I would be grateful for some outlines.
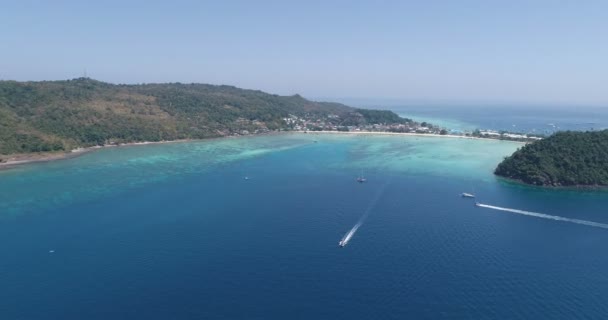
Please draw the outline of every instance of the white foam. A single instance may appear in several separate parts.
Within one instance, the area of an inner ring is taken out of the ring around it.
[[[366,210],[359,220],[352,229],[347,232],[340,242],[341,246],[346,246],[351,239],[357,231],[362,225],[365,221],[371,212],[371,211],[383,193],[386,187],[390,182],[390,180],[384,184],[378,191],[368,206]]]
[[[476,206],[480,207],[496,210],[514,213],[529,216],[551,220],[560,221],[589,226],[601,228],[608,229],[608,224],[601,223],[584,220],[564,217],[551,215],[540,213],[521,210],[511,208],[507,208],[483,204],[480,203]]]
[[[362,224],[363,223],[359,222],[348,232],[345,235],[340,242],[342,246],[343,246],[347,245],[350,240],[354,235],[358,229]]]

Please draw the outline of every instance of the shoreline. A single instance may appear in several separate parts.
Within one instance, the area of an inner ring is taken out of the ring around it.
[[[608,192],[608,185],[569,185],[565,186],[561,185],[557,186],[551,185],[541,185],[531,184],[527,183],[520,179],[518,179],[502,176],[494,173],[494,176],[498,178],[496,179],[504,183],[521,187],[526,187],[541,190],[550,190],[573,191],[595,191]]]
[[[85,147],[80,147],[69,151],[57,152],[31,153],[7,155],[6,161],[0,163],[0,171],[6,170],[29,164],[40,163],[62,160],[72,159],[104,148],[123,147],[128,147],[142,145],[173,143],[187,142],[197,140],[181,139],[182,140],[159,141],[154,141],[134,142],[112,145]]]
[[[223,136],[200,139],[184,139],[157,141],[147,141],[133,142],[101,146],[81,147],[73,149],[69,151],[32,153],[5,155],[5,162],[0,162],[0,171],[3,171],[30,164],[41,163],[61,160],[65,160],[77,157],[106,148],[113,148],[128,147],[160,144],[177,143],[201,141],[210,141],[214,140],[253,137],[267,135],[272,135],[288,133],[293,131],[282,131],[280,132],[273,132],[242,136]]]
[[[468,136],[456,135],[452,135],[448,134],[444,135],[427,133],[421,133],[399,132],[388,132],[366,131],[300,131],[293,131],[291,132],[310,134],[334,134],[367,135],[384,135],[407,136],[421,137],[440,138],[469,139],[472,140],[486,140],[497,141],[504,142],[502,141],[524,144],[529,142],[510,140],[505,140],[489,138]]]
[[[131,147],[133,146],[185,142],[202,141],[206,141],[218,139],[224,139],[250,137],[281,134],[328,134],[361,135],[380,135],[403,136],[438,138],[469,139],[472,140],[482,140],[505,141],[525,144],[525,142],[477,137],[453,135],[428,134],[420,133],[392,132],[358,131],[281,131],[262,134],[243,136],[228,136],[203,139],[186,139],[163,141],[149,141],[125,143],[114,145],[97,146],[76,148],[69,151],[53,153],[54,152],[38,153],[18,154],[8,155],[5,162],[0,162],[0,171],[10,169],[29,164],[49,162],[74,158],[105,148]]]

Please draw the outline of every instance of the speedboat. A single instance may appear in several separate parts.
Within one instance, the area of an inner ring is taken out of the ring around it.
[[[362,183],[366,182],[366,178],[362,177],[358,177],[356,181],[360,183]]]
[[[475,202],[475,206],[479,207],[482,205],[478,202]]]
[[[347,243],[343,241],[345,240],[340,240],[339,242],[339,246],[342,247],[344,247],[346,244]]]
[[[475,198],[475,195],[474,194],[466,193],[462,193],[461,196],[465,198]]]

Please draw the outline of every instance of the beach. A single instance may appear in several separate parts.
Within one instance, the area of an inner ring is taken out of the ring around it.
[[[388,135],[405,136],[426,137],[449,138],[471,139],[476,140],[500,140],[497,139],[478,137],[454,135],[447,134],[445,135],[426,133],[420,133],[398,132],[388,132],[366,131],[295,131],[299,133],[316,134],[340,134],[363,135]]]

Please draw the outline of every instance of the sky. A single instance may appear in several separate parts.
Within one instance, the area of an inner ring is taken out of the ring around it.
[[[393,101],[471,101],[600,105],[608,107],[608,1],[546,1],[542,0],[478,1],[262,1],[69,1],[0,1],[0,80],[53,80],[77,78],[85,75],[95,79],[114,83],[193,82],[231,85],[285,95],[300,94],[306,97],[332,99],[389,99]]]

